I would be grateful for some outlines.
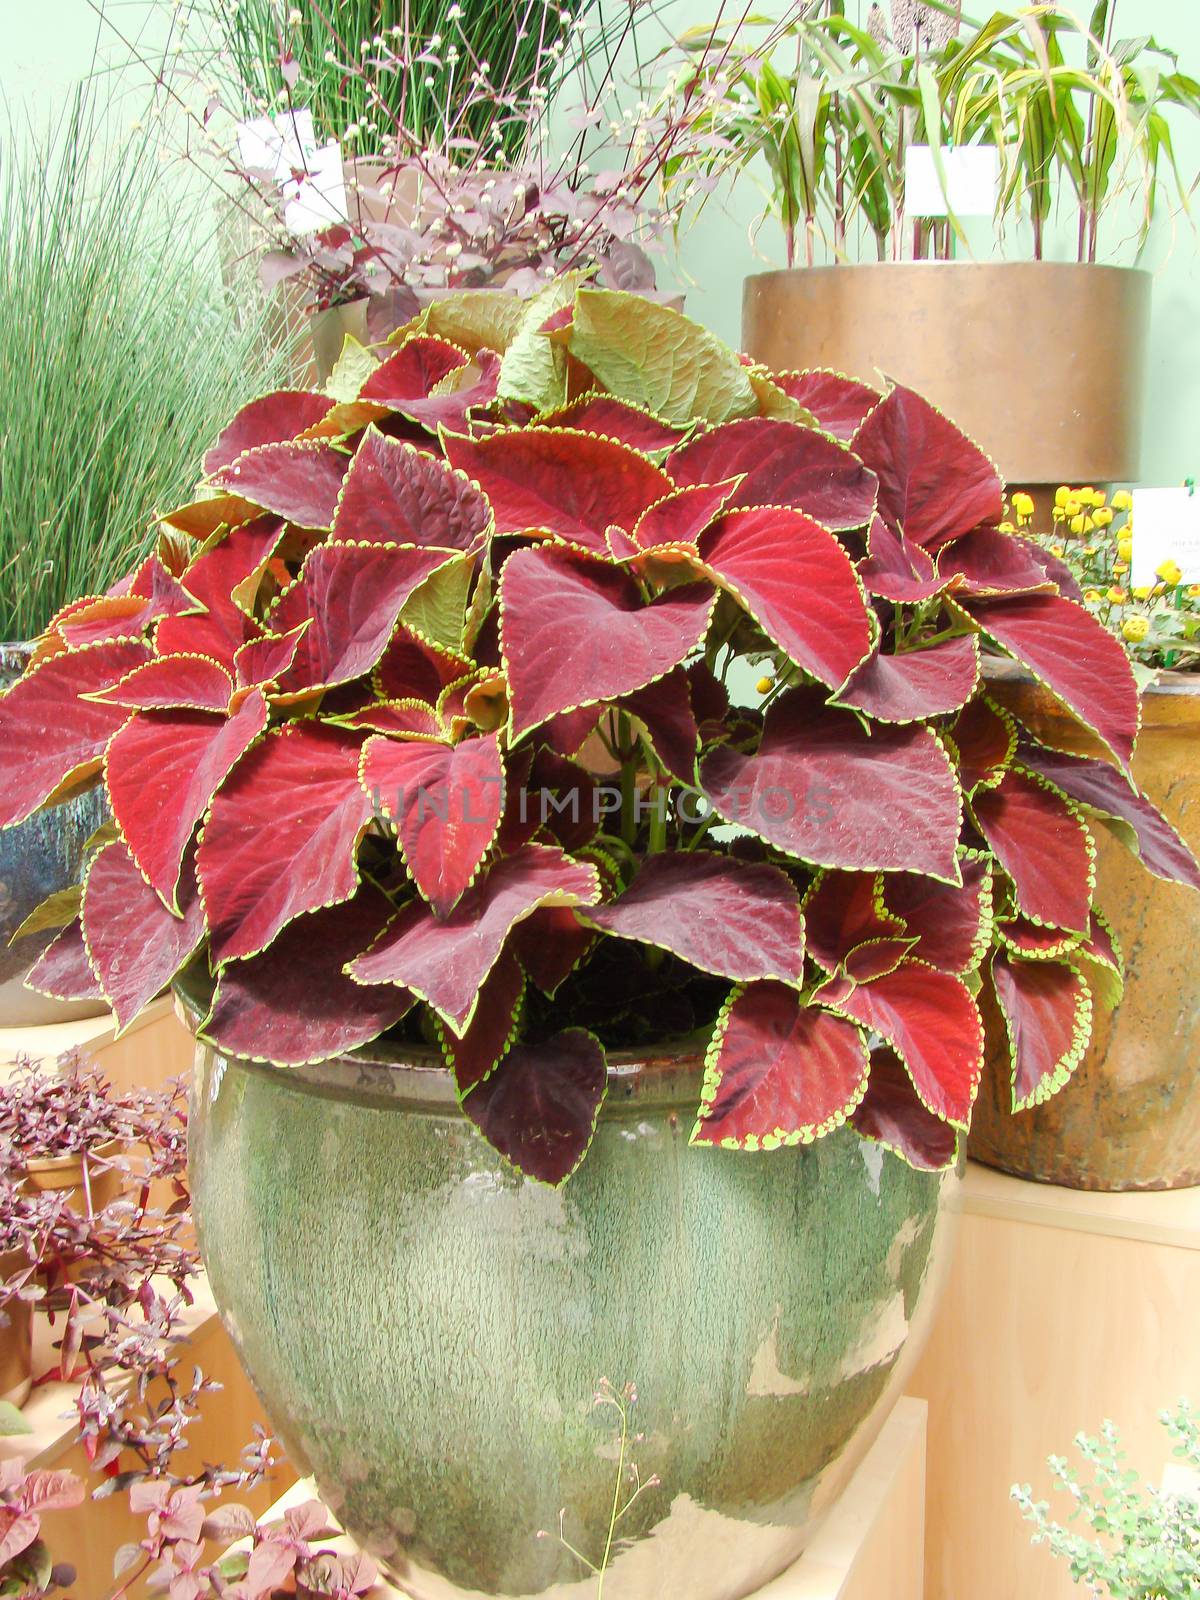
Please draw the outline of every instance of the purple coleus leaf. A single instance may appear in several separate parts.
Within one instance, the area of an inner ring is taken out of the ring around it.
[[[945,586],[938,574],[932,557],[918,544],[877,516],[873,519],[868,536],[867,556],[859,563],[858,571],[865,588],[872,594],[897,603],[921,603],[940,593]]]
[[[1095,853],[1092,839],[1076,808],[1042,780],[1019,772],[1007,772],[996,787],[978,792],[970,801],[974,819],[993,854],[1013,884],[1019,909],[1030,919],[1059,928],[1082,932],[1088,928],[1095,880]]]
[[[91,965],[83,936],[81,921],[77,918],[53,938],[31,969],[26,979],[26,986],[48,997],[68,1001],[99,1001],[106,1004],[106,997]]]
[[[1030,546],[1007,533],[991,527],[981,527],[943,547],[938,558],[938,573],[945,585],[955,587],[960,595],[984,598],[1024,593],[1053,592],[1053,584],[1044,566],[1035,559]]]
[[[82,908],[82,927],[89,958],[116,1017],[119,1031],[127,1028],[143,1008],[167,986],[200,945],[206,933],[203,909],[197,896],[194,875],[189,871],[179,891],[180,915],[175,915],[144,879],[126,845],[119,841],[106,844],[91,860],[86,874]]]
[[[1011,716],[983,697],[976,697],[956,718],[948,733],[948,742],[957,760],[961,785],[968,794],[979,787],[994,788],[1011,764],[1017,745],[1017,730]]]
[[[882,1145],[919,1171],[938,1171],[953,1167],[957,1157],[958,1138],[953,1126],[934,1115],[922,1104],[902,1063],[892,1050],[884,1048],[872,1052],[870,1076],[864,1098],[851,1114],[850,1122],[861,1136]]]
[[[436,457],[369,428],[347,471],[333,521],[333,535],[337,540],[428,547],[468,551],[480,548],[491,526],[491,508],[475,483]]]
[[[963,977],[978,966],[992,940],[992,880],[987,860],[970,856],[961,861],[962,886],[955,886],[916,874],[889,874],[882,880],[882,892],[887,911],[900,917],[906,935],[918,939],[911,954],[941,971]]]
[[[716,595],[707,585],[691,585],[672,591],[647,605],[633,579],[610,566],[556,549],[527,549],[516,552],[506,563],[501,584],[501,646],[508,681],[513,739],[561,712],[635,693],[682,663],[705,638]]]
[[[665,950],[704,971],[743,982],[771,978],[799,985],[804,965],[803,929],[798,894],[786,874],[771,865],[746,863],[708,852],[666,851],[649,856],[629,886],[617,899],[581,913],[583,920],[601,931]]]
[[[924,721],[956,711],[966,705],[978,686],[980,666],[978,643],[974,636],[966,636],[897,655],[875,653],[852,672],[835,697],[835,704],[853,707],[881,721],[895,723]]]
[[[642,452],[668,450],[679,444],[689,431],[688,426],[665,422],[643,409],[606,394],[590,391],[562,408],[537,417],[537,426],[572,429],[611,439]]]
[[[467,354],[455,345],[435,337],[417,335],[406,340],[396,353],[390,356],[373,370],[359,391],[358,400],[376,403],[392,410],[405,411],[409,404],[427,399],[439,382],[470,363]]]
[[[523,1175],[550,1186],[560,1186],[578,1167],[593,1137],[608,1085],[605,1052],[597,1039],[584,1029],[568,1029],[535,1046],[521,1044],[511,1049],[497,1068],[464,1099],[463,1108],[487,1140]]]
[[[837,973],[850,953],[858,947],[905,934],[905,926],[901,918],[889,912],[883,902],[883,874],[826,870],[817,875],[807,891],[802,904],[809,955],[830,974]]]
[[[517,1025],[525,990],[525,973],[511,946],[506,946],[483,984],[474,1016],[462,1038],[439,1026],[439,1034],[446,1063],[454,1075],[459,1097],[464,1096],[490,1075],[515,1041]],[[529,927],[530,919],[520,926]]]
[[[1005,1027],[1014,1113],[1042,1103],[1062,1087],[1082,1060],[1091,1037],[1093,1002],[1088,983],[1072,966],[1052,960],[1023,960],[1006,952],[996,952],[991,963],[992,984]]]
[[[796,991],[778,982],[759,982],[735,991],[723,1011],[708,1054],[698,1119],[691,1136],[692,1144],[768,1150],[783,1145],[812,1141],[845,1121],[866,1090],[870,1056],[858,1027],[806,1005]]]

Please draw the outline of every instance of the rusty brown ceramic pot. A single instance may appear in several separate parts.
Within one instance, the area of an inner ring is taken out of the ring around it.
[[[1200,1184],[1200,1073],[1195,1052],[1200,1036],[1200,988],[1195,979],[1195,953],[1200,947],[1200,894],[1154,877],[1099,821],[1093,827],[1099,855],[1096,899],[1117,932],[1126,961],[1125,997],[1116,1014],[1098,1014],[1091,1047],[1067,1086],[1044,1105],[1011,1114],[1007,1070],[989,1060],[968,1141],[970,1156],[1015,1175],[1079,1189],[1104,1190],[1170,1189]],[[1162,683],[1143,695],[1143,724],[1132,768],[1137,782],[1195,850],[1200,850],[1200,678],[1164,673]],[[1084,754],[1102,754],[1097,742],[1059,709],[1047,692],[1025,676],[993,685],[993,692],[1048,743]]]
[[[1009,482],[1025,485],[1092,484],[1135,480],[1139,469],[1145,343],[1150,309],[1151,274],[1136,269],[1046,262],[935,262],[925,261],[795,269],[757,274],[745,281],[742,342],[748,353],[775,369],[830,368],[878,385],[882,374],[916,389],[946,412],[988,452]]]

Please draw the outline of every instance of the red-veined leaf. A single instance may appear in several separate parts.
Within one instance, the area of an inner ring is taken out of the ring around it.
[[[1048,549],[1027,538],[1010,535],[1043,570],[1050,581],[1057,585],[1060,594],[1066,598],[1083,603],[1084,593],[1073,572],[1065,560],[1052,554]]]
[[[815,369],[771,374],[772,383],[810,412],[821,427],[846,443],[853,438],[866,415],[879,403],[882,397],[878,391],[863,383],[831,370]]]
[[[343,967],[377,937],[393,913],[390,901],[376,889],[365,884],[351,900],[315,911],[285,926],[264,953],[226,964],[220,971],[210,1012],[199,1032],[217,1047],[239,1057],[293,1066],[329,1059],[371,1041],[402,1018],[414,1001],[403,989],[386,986],[365,990],[344,974]]]
[[[792,988],[771,980],[735,990],[724,1008],[707,1055],[699,1114],[690,1143],[756,1150],[812,1141],[843,1123],[865,1092],[870,1057],[857,1027],[806,1005]]]
[[[261,691],[252,691],[237,712],[227,719],[205,712],[138,712],[108,745],[105,780],[114,816],[142,874],[166,903],[177,910],[176,889],[185,853],[196,827],[229,772],[266,728],[269,711]]]
[[[76,919],[53,939],[33,966],[26,979],[26,986],[51,998],[67,1001],[98,1001],[107,1004],[103,990],[90,965],[80,920]]]
[[[604,1049],[594,1035],[578,1028],[566,1030],[540,1044],[515,1046],[491,1075],[468,1095],[462,1105],[485,1138],[522,1174],[550,1186],[560,1186],[579,1166],[592,1139],[607,1089],[607,1067]]]
[[[459,369],[440,381],[426,398],[405,400],[396,407],[405,415],[433,434],[442,429],[457,434],[467,431],[469,413],[491,405],[497,396],[501,370],[501,358],[491,350],[481,349],[474,358],[476,372],[473,377],[465,368]]]
[[[145,1006],[167,986],[199,946],[206,934],[204,917],[190,870],[179,893],[182,916],[175,916],[143,878],[124,842],[116,841],[105,845],[90,861],[85,882],[81,923],[90,961],[116,1017],[119,1031],[127,1028]]]
[[[1006,1029],[1014,1113],[1044,1102],[1066,1083],[1087,1050],[1092,1028],[1092,997],[1085,979],[1069,965],[1047,960],[1024,961],[999,951],[993,958],[991,972],[994,991]]]
[[[835,697],[835,703],[859,709],[877,720],[894,723],[921,722],[962,708],[975,692],[979,677],[979,648],[976,636],[970,635],[895,655],[875,653],[852,672]]]
[[[398,984],[411,990],[437,1010],[461,1036],[472,1018],[480,990],[513,927],[540,906],[593,904],[601,895],[597,869],[574,861],[557,848],[528,844],[498,862],[472,885],[447,918],[440,920],[419,900],[406,906],[376,944],[348,966],[351,977],[363,984]]]
[[[184,575],[189,589],[206,609],[204,614],[167,616],[159,624],[154,638],[158,655],[202,654],[231,669],[237,652],[249,640],[259,638],[263,631],[248,613],[263,575],[278,546],[284,530],[275,517],[263,517],[232,530],[191,562]]]
[[[491,510],[483,495],[464,473],[455,470],[440,459],[370,428],[366,434],[346,474],[333,524],[336,539],[376,543],[408,544],[440,549],[475,550],[485,541],[491,520]]]
[[[861,1136],[882,1145],[919,1171],[939,1171],[954,1166],[957,1155],[957,1134],[951,1126],[929,1112],[921,1102],[903,1065],[892,1050],[883,1048],[872,1052],[870,1075],[865,1097],[851,1114],[850,1122]]]
[[[679,665],[704,638],[716,597],[707,586],[690,585],[645,604],[634,580],[612,567],[555,549],[526,549],[517,551],[506,563],[501,583],[501,642],[510,693],[512,738],[562,712],[636,692]]]
[[[883,1037],[902,1059],[923,1104],[935,1115],[964,1130],[968,1124],[983,1065],[983,1027],[975,1001],[962,980],[910,959],[893,971],[870,982],[856,985],[850,979],[834,979],[818,992],[817,1000]]]
[[[280,390],[251,401],[240,410],[203,457],[204,474],[210,477],[222,468],[229,466],[246,451],[259,446],[294,440],[325,417],[334,404],[328,396],[316,392]]]
[[[729,503],[734,507],[776,506],[797,509],[827,529],[842,530],[867,526],[875,509],[876,477],[848,449],[819,432],[784,420],[753,417],[725,424],[697,435],[668,458],[667,469],[681,488],[742,477]]]
[[[130,715],[126,708],[78,698],[110,687],[149,658],[149,648],[138,641],[100,645],[50,658],[22,677],[0,699],[0,827],[21,821],[58,792],[82,783],[99,768],[108,742]]]
[[[701,764],[702,787],[718,813],[802,861],[860,871],[916,871],[957,883],[960,879],[956,851],[961,825],[961,801],[951,765],[935,736],[926,728],[878,726],[868,733],[853,714],[823,705],[819,690],[791,690],[769,709],[759,750],[750,756],[729,747],[716,748]]]
[[[215,964],[254,955],[268,947],[281,929],[296,917],[349,899],[357,890],[356,846],[372,815],[370,800],[358,783],[359,740],[339,730],[307,723],[292,723],[270,733],[239,765],[213,799],[197,854],[197,869],[211,934],[211,958]]]
[[[239,456],[232,464],[220,468],[209,479],[214,486],[229,490],[267,511],[306,528],[328,529],[331,525],[348,462],[346,456],[324,441],[275,443],[253,448]]]
[[[961,863],[962,887],[911,874],[889,874],[883,884],[883,897],[889,911],[901,917],[907,934],[918,936],[912,955],[943,972],[961,976],[978,967],[992,939],[992,877],[987,862],[967,856]]]
[[[960,782],[968,794],[978,787],[991,788],[998,783],[1011,764],[1017,745],[1016,725],[1008,713],[982,696],[972,701],[959,715],[949,730],[948,741],[957,758]]]
[[[876,516],[872,521],[868,536],[868,554],[858,565],[859,575],[868,592],[899,603],[917,603],[925,601],[940,593],[944,586],[943,581],[937,574],[933,560],[923,548]]]
[[[869,940],[857,946],[848,953],[842,965],[845,976],[857,983],[867,983],[895,971],[910,954],[917,941],[915,937],[897,936]]]
[[[461,1039],[440,1025],[438,1030],[447,1066],[453,1072],[460,1099],[491,1074],[515,1041],[517,1022],[525,989],[525,975],[518,959],[510,947],[505,947],[483,986],[473,1020]]]
[[[825,870],[818,874],[806,891],[802,904],[808,954],[829,973],[837,973],[850,951],[865,943],[904,934],[904,923],[886,909],[883,898],[883,879],[881,874]]]
[[[38,1516],[9,1506],[0,1506],[0,1568],[6,1567],[37,1541],[40,1531],[40,1522]],[[15,1592],[31,1593],[22,1575],[16,1574],[16,1580],[21,1585]]]
[[[863,592],[853,564],[836,537],[798,510],[761,506],[722,514],[700,541],[700,554],[706,570],[721,586],[729,590],[790,658],[832,687],[840,686],[871,649],[871,626]]]
[[[993,464],[970,439],[931,404],[909,389],[896,385],[867,416],[852,440],[852,449],[879,478],[879,512],[886,522],[920,545],[932,550],[980,525],[999,523],[1003,514],[1003,484]]]
[[[537,417],[538,426],[570,429],[603,436],[643,452],[665,450],[675,447],[688,433],[690,427],[666,422],[643,409],[606,394],[590,391],[564,407]]]
[[[785,873],[770,865],[746,863],[710,852],[666,851],[648,856],[628,888],[614,900],[583,913],[583,919],[606,933],[666,950],[699,969],[742,982],[772,978],[796,984],[802,980],[805,938],[797,892]]]
[[[89,697],[104,703],[133,710],[164,709],[192,709],[224,713],[233,692],[233,680],[223,667],[206,657],[193,655],[172,655],[151,660],[136,667],[116,684]]]
[[[110,593],[125,593],[142,597],[150,602],[154,618],[184,614],[197,610],[197,601],[188,590],[184,588],[173,571],[169,570],[158,554],[152,552],[129,577],[125,585],[114,586]],[[180,565],[179,571],[183,571],[186,561]],[[166,540],[160,539],[160,549]]]
[[[91,601],[75,610],[57,625],[57,630],[63,641],[72,649],[76,650],[89,645],[140,637],[154,617],[154,603],[138,595],[104,597]]]
[[[1073,806],[1043,782],[1027,775],[1009,771],[995,788],[978,792],[970,802],[975,821],[1001,867],[1013,883],[1018,905],[1024,916],[1055,927],[1084,932],[1088,926],[1095,875],[1095,853],[1090,834]]]
[[[996,921],[996,934],[1001,944],[1016,955],[1028,959],[1055,959],[1066,956],[1083,941],[1083,933],[1036,924],[1018,915],[1011,915]]]
[[[445,742],[442,726],[433,707],[416,700],[401,700],[375,703],[337,717],[323,719],[335,721],[340,726],[351,729],[366,730],[399,738],[423,739],[441,743]]]

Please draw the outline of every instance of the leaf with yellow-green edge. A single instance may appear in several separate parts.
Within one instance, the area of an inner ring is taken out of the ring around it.
[[[1093,999],[1085,978],[1071,965],[1054,961],[1024,961],[1005,952],[996,952],[991,965],[992,984],[1005,1028],[1011,1077],[1013,1112],[1018,1112],[1043,1103],[1064,1086],[1082,1060],[1092,1035]]]
[[[578,288],[588,278],[585,272],[573,271],[556,278],[524,305],[522,316],[501,361],[498,393],[500,398],[523,401],[534,406],[540,411],[564,404],[567,397],[567,359],[565,350],[541,331],[548,318],[574,300]]]
[[[84,1000],[105,1002],[105,996],[88,958],[80,920],[76,919],[52,940],[27,975],[24,986],[50,998],[71,1001]]]
[[[326,383],[326,393],[333,401],[344,404],[356,401],[364,384],[380,364],[375,355],[350,334],[346,334],[341,351]]]
[[[579,1166],[593,1137],[607,1089],[607,1063],[603,1047],[593,1034],[581,1028],[564,1030],[542,1044],[513,1046],[496,1069],[465,1098],[462,1107],[491,1145],[520,1173],[550,1187],[559,1187]]]
[[[82,900],[82,884],[75,884],[51,894],[38,904],[25,918],[7,940],[10,945],[27,936],[50,929],[64,929],[79,913]]]
[[[460,1102],[474,1087],[489,1077],[515,1043],[526,983],[525,973],[510,944],[505,947],[483,986],[474,1018],[463,1036],[459,1039],[436,1017],[434,1025],[447,1067],[453,1073]]]
[[[642,406],[669,423],[682,423],[698,418],[712,424],[759,413],[759,401],[747,371],[735,353],[699,324],[677,312],[635,294],[583,287],[578,291],[568,349],[607,389],[633,404]]]
[[[472,289],[452,292],[438,298],[417,317],[389,337],[388,346],[396,346],[415,333],[429,334],[455,344],[472,356],[484,347],[500,353],[505,352],[520,327],[525,305],[518,297],[503,290]]]
[[[1095,1002],[1111,1013],[1121,1002],[1124,991],[1124,961],[1118,937],[1101,912],[1093,905],[1088,933],[1067,955],[1068,962],[1084,975],[1088,982]]]
[[[468,599],[477,562],[475,556],[468,553],[441,566],[419,585],[401,609],[399,622],[435,647],[457,652],[463,649]]]

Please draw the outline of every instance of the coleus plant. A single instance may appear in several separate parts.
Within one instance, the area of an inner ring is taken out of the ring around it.
[[[437,1045],[471,1120],[521,1173],[557,1184],[583,1159],[607,1090],[606,1052],[680,1041],[706,1054],[694,1144],[755,1149],[811,1140],[847,1122],[923,1169],[951,1164],[981,1077],[988,996],[1019,1109],[1060,1089],[1086,1048],[1094,1003],[1119,991],[1121,956],[1094,899],[1096,818],[1134,845],[1152,872],[1200,887],[1197,862],[1129,776],[1140,708],[1126,653],[1082,606],[1066,568],[1032,542],[1000,529],[1005,489],[991,461],[946,418],[905,387],[882,394],[830,373],[771,373],[745,362],[677,311],[566,276],[526,305],[488,290],[438,300],[376,352],[348,343],[328,392],[275,392],[241,410],[208,453],[200,497],[164,518],[157,550],[112,591],[67,605],[38,642],[28,671],[0,703],[0,820],[10,825],[88,783],[104,782],[114,819],[31,982],[49,994],[104,996],[123,1025],[172,980],[205,997],[200,1035],[226,1053],[292,1068],[366,1047]],[[1046,749],[988,694],[986,652],[1015,657],[1090,731],[1094,755]]]

